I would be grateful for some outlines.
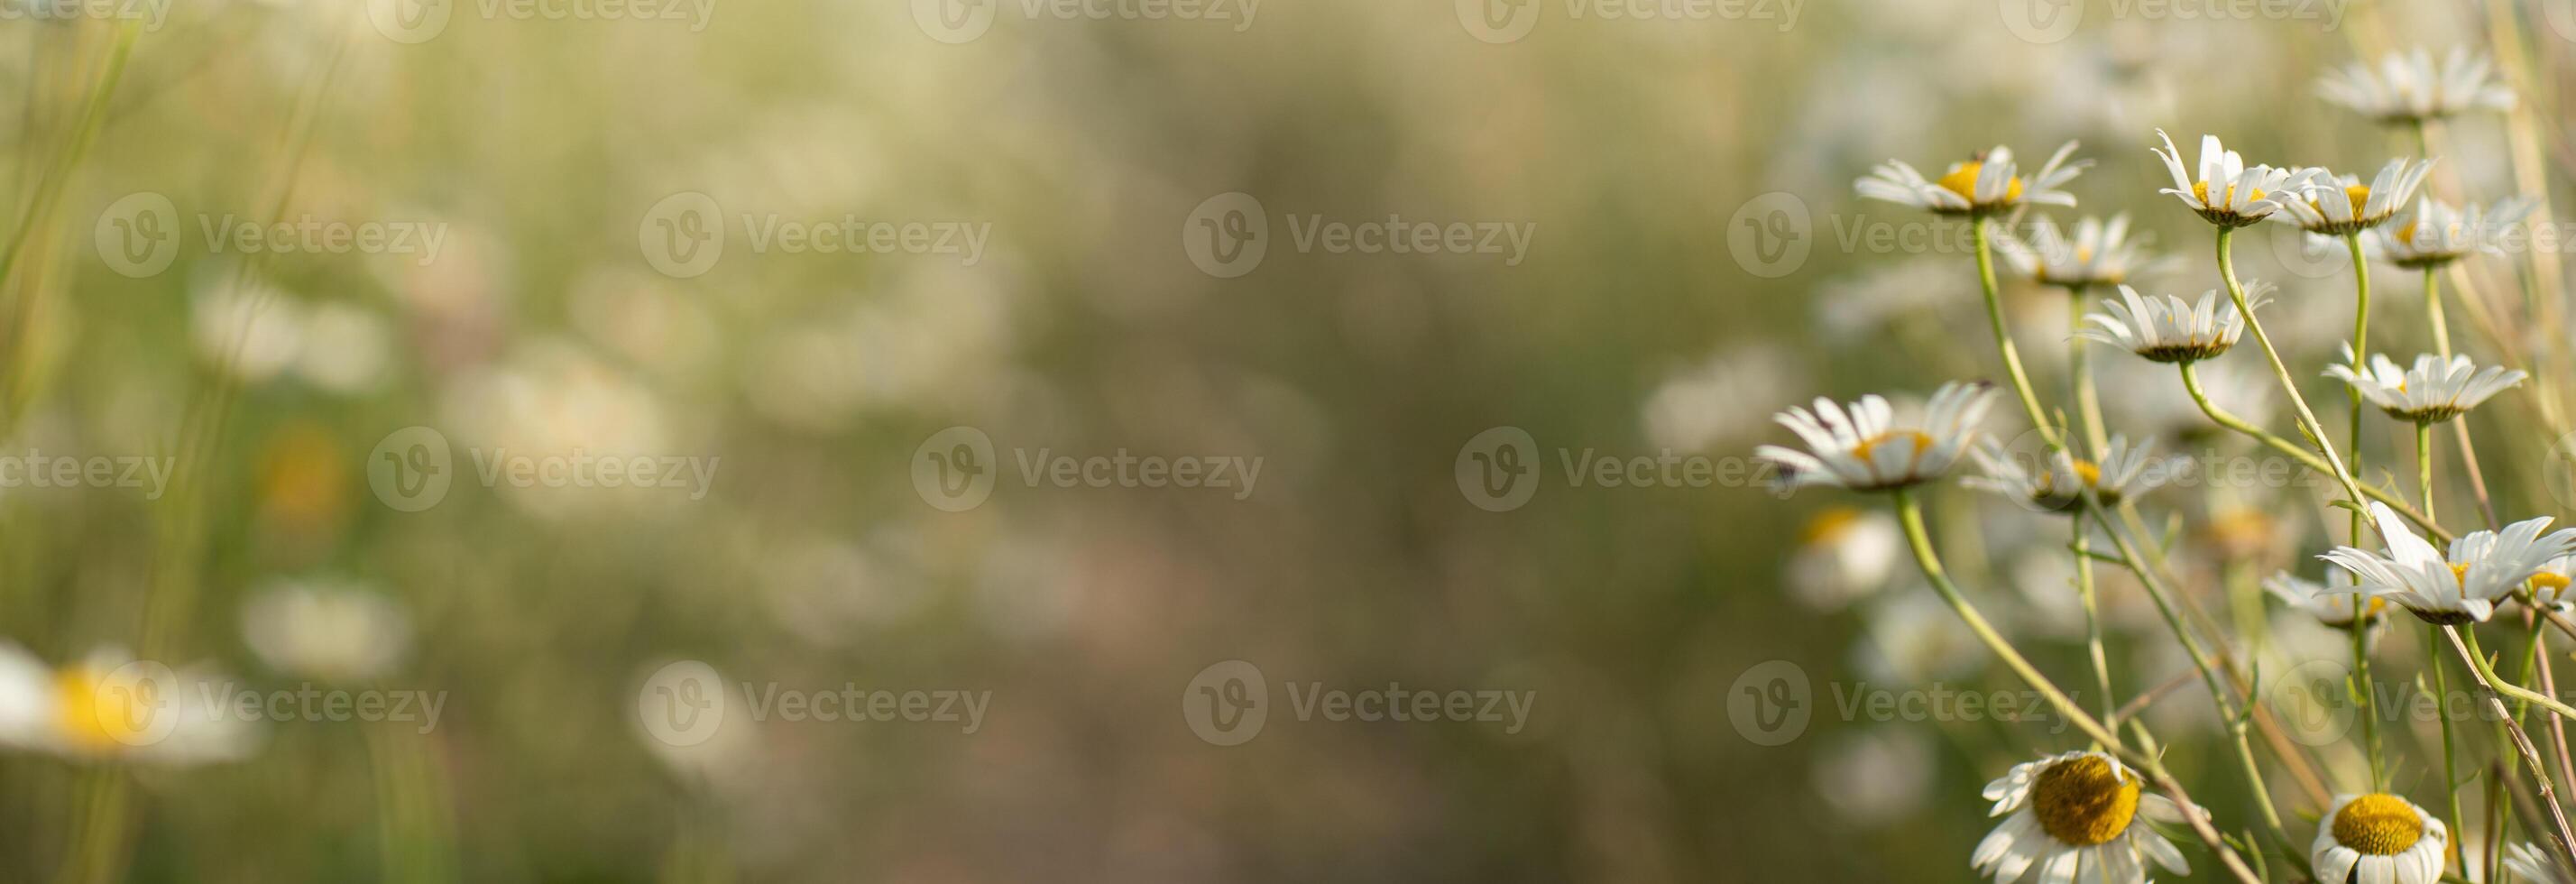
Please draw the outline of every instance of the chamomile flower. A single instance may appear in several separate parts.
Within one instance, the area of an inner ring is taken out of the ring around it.
[[[2382,59],[2377,71],[2359,61],[2321,80],[2318,91],[2326,98],[2386,125],[2409,125],[2478,110],[2503,111],[2512,109],[2516,97],[2509,87],[2489,79],[2491,64],[2485,56],[2472,54],[2464,47],[2454,47],[2437,66],[2429,53],[2420,47],[2410,52],[2391,53]]]
[[[2237,343],[2245,327],[2244,318],[2231,299],[2222,300],[2217,290],[2209,290],[2193,305],[2176,296],[2142,297],[2133,287],[2121,285],[2122,300],[2103,300],[2108,313],[2088,313],[2084,318],[2086,325],[2078,334],[2087,339],[2118,346],[2153,361],[2164,363],[2188,363],[2222,356]],[[2248,307],[2262,307],[2272,287],[2259,282],[2246,282]]]
[[[2323,584],[2282,571],[2263,581],[2262,586],[2265,591],[2294,608],[2307,612],[2323,625],[2337,629],[2349,629],[2356,621],[2356,612],[2365,625],[2376,625],[2382,621],[2387,602],[2381,598],[2361,599],[2354,574],[2341,568],[2326,568]]]
[[[2474,253],[2500,254],[2497,241],[2504,229],[2520,221],[2532,208],[2531,201],[2523,197],[2510,198],[2483,208],[2472,203],[2463,211],[2426,196],[2418,200],[2414,207],[2375,231],[2369,242],[2383,259],[2407,269],[2439,268]]]
[[[269,666],[282,672],[342,683],[367,680],[387,672],[404,657],[411,639],[409,620],[402,608],[391,600],[361,588],[329,582],[303,582],[267,588],[244,605],[241,618],[246,644]]]
[[[2528,376],[2523,371],[2491,366],[2481,370],[2465,355],[2455,355],[2446,361],[2435,354],[2419,354],[2411,368],[2402,369],[2384,354],[2373,354],[2367,369],[2361,368],[2348,343],[2343,350],[2347,364],[2330,366],[2325,374],[2342,380],[2391,417],[2426,424],[2446,421],[2463,414],[2495,395],[2520,383]]]
[[[1892,406],[1874,393],[1845,408],[1822,396],[1815,401],[1815,411],[1795,406],[1774,418],[1799,436],[1810,450],[1803,452],[1773,444],[1759,447],[1754,454],[1780,468],[1780,487],[1830,486],[1861,490],[1894,490],[1930,481],[1945,473],[1975,436],[1975,429],[1991,402],[1995,386],[1986,382],[1951,382],[1936,390],[1919,425],[1898,426]]]
[[[2504,866],[2519,880],[2528,884],[2576,884],[2576,878],[2571,878],[2555,856],[2530,843],[2518,843],[2509,847],[2503,859]]]
[[[2385,555],[2347,546],[2325,553],[2323,559],[2355,574],[2354,592],[2391,601],[2429,623],[2455,625],[2488,620],[2498,602],[2507,598],[2553,560],[2576,552],[2576,528],[2542,534],[2552,519],[2540,517],[2508,525],[2502,532],[2478,531],[2456,539],[2445,554],[2422,539],[2387,505],[2372,501],[2369,511],[2388,546]]]
[[[16,644],[0,643],[0,744],[80,759],[116,760],[152,764],[185,765],[244,757],[253,746],[257,733],[250,721],[202,700],[221,679],[201,672],[175,672],[152,663],[138,663],[121,648],[101,647],[79,662],[55,670]]]
[[[2053,452],[2046,470],[2029,465],[1990,442],[1971,450],[1985,476],[1965,479],[1964,484],[2048,511],[2067,511],[2081,504],[2083,490],[2089,489],[2104,506],[2116,506],[2130,495],[2153,488],[2170,478],[2179,466],[2176,460],[2153,457],[2151,441],[2132,446],[2124,436],[2114,436],[2098,460],[2082,460],[2063,450]]]
[[[1801,531],[1799,543],[1787,566],[1786,577],[1794,596],[1811,608],[1826,611],[1837,610],[1884,587],[1903,552],[1903,540],[1896,522],[1884,512],[1837,506],[1817,512]]]
[[[1947,215],[1987,215],[2027,203],[2075,206],[2074,196],[2058,188],[2078,175],[2091,161],[2066,162],[2078,143],[2070,141],[2058,149],[2034,176],[2020,177],[2009,147],[1997,146],[1974,159],[1952,164],[1939,179],[1927,178],[1907,163],[1893,159],[1873,169],[1871,175],[1855,182],[1859,195],[1912,206]]]
[[[2572,578],[2576,578],[2576,556],[2561,556],[2546,563],[2529,579],[2530,601],[2538,607],[2564,615],[2576,614],[2576,599],[2567,598]]]
[[[2188,862],[2174,845],[2139,819],[2173,823],[2183,822],[2183,810],[2170,799],[2143,791],[2142,777],[2109,755],[2081,750],[2021,764],[1985,787],[1983,796],[1995,801],[1991,816],[2011,815],[1979,844],[1971,859],[1976,871],[2002,884],[2012,884],[2035,870],[2041,882],[2106,882],[2110,884],[2144,884],[2148,860],[2176,874],[2189,874]]]
[[[2281,200],[2282,211],[2273,216],[2274,220],[2288,221],[2313,234],[2341,237],[2377,227],[2406,206],[2432,167],[2434,160],[2414,161],[2392,159],[2365,185],[2357,176],[2338,176],[2322,168],[2308,170],[2301,198]]]
[[[2359,881],[2380,884],[2436,884],[2440,879],[2450,833],[2440,820],[2406,799],[2383,793],[2340,796],[2320,826],[2310,849],[2317,880],[2330,882]]]
[[[2130,237],[2130,218],[2124,212],[2106,220],[2088,215],[2074,225],[2072,239],[2061,233],[2055,224],[2043,221],[2033,227],[2027,242],[2006,236],[2002,250],[2017,271],[2042,284],[2070,288],[2122,284],[2135,272],[2147,270],[2161,262],[2147,258],[2144,248],[2149,236]]]
[[[2159,128],[2157,132],[2165,147],[2153,151],[2164,161],[2176,187],[2159,191],[2173,195],[2209,222],[2225,230],[2251,225],[2281,210],[2284,201],[2293,199],[2314,171],[2279,168],[2266,165],[2247,167],[2237,152],[2225,150],[2216,135],[2203,135],[2196,178],[2188,171],[2170,137]]]

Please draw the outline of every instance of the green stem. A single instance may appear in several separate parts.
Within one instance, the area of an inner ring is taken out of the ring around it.
[[[2447,360],[2451,355],[2451,341],[2448,333],[2444,307],[2441,300],[2436,272],[2431,266],[2423,271],[2423,290],[2429,323],[2439,355]]]
[[[2354,672],[2363,697],[2364,725],[2364,748],[2368,761],[2373,791],[2385,791],[2387,784],[2382,755],[2377,698],[2370,665],[2369,646],[2370,619],[2367,614],[2370,602],[2360,597],[2353,597],[2355,616],[2348,628]]]
[[[2356,366],[2365,366],[2369,350],[2370,282],[2368,265],[2358,231],[2344,235],[2356,282],[2356,307],[2352,341]],[[2348,387],[2349,417],[2347,441],[2348,469],[2357,476],[2363,472],[2362,434],[2364,414],[2364,402],[2358,387]],[[2364,515],[2356,497],[2356,504],[2348,514],[2348,544],[2363,546]],[[2429,516],[2432,509],[2428,499],[2424,505]]]
[[[1898,489],[1892,492],[1899,520],[1918,565],[1941,598],[1961,617],[1971,631],[2013,671],[2088,737],[2105,747],[2105,751],[2117,752],[2121,744],[2113,733],[2081,708],[2023,656],[1988,622],[1951,581],[1933,548],[1919,506],[1908,490]]]
[[[2090,533],[2082,517],[2070,519],[2077,588],[2087,627],[2087,649],[2101,699],[2105,725],[2117,732],[2119,702],[2111,685],[2093,570]],[[2072,393],[2086,436],[2097,457],[2108,449],[2084,337],[2071,333],[2068,343]],[[2069,299],[2071,331],[2081,333],[2084,286],[2071,286]]]
[[[2179,368],[2187,391],[2208,417],[2221,426],[2252,438],[2319,473],[2332,473],[2332,467],[2310,450],[2268,432],[2219,407],[2211,400],[2198,380],[2194,363],[2184,363]],[[2438,539],[2447,542],[2454,537],[2430,518],[2415,509],[2412,503],[2397,495],[2374,486],[2361,486],[2362,494],[2384,504]]]
[[[2428,624],[2425,651],[2427,655],[2426,667],[2432,677],[2436,703],[2436,713],[2441,731],[2443,780],[2442,787],[2447,807],[2447,818],[2453,841],[2446,857],[2446,865],[2455,864],[2466,875],[2464,851],[2458,849],[2457,840],[2466,834],[2462,824],[2464,816],[2457,791],[2459,781],[2455,757],[2455,724],[2449,714],[2447,676],[2441,662],[2438,648],[2443,634],[2443,626]],[[2491,684],[2499,681],[2490,677]]]
[[[2222,279],[2232,300],[2269,361],[2279,383],[2294,405],[2302,431],[2308,435],[2355,506],[2359,506],[2364,495],[2327,438],[2326,432],[2299,391],[2296,383],[2248,302],[2243,290],[2233,271],[2231,239],[2234,231],[2221,227],[2216,234],[2217,260]]]
[[[2009,332],[2001,301],[1987,229],[1989,219],[1981,215],[1971,222],[1975,255],[1984,301],[1999,353],[2021,404],[2027,415],[2051,449],[2064,449],[2064,443],[2042,407],[2028,378]]]
[[[2423,509],[2428,518],[2434,517],[2435,505],[2433,490],[2433,460],[2430,450],[2430,424],[2418,422],[2414,425],[2419,493]],[[2354,542],[2359,543],[2357,534]]]

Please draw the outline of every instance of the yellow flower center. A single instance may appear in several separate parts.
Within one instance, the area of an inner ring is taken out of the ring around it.
[[[1967,199],[1973,204],[1977,201],[1975,188],[1982,171],[1982,161],[1970,161],[1962,164],[1937,180],[1939,186]],[[2018,176],[2008,179],[2003,202],[2017,202],[2023,194],[2023,183]]]
[[[1800,535],[1800,543],[1810,546],[1819,545],[1833,541],[1846,533],[1859,522],[1863,514],[1857,509],[1846,507],[1831,507],[1815,514],[1803,528]]]
[[[2220,199],[2214,202],[2209,198],[2210,182],[2203,181],[2194,184],[2192,189],[2195,198],[2205,206],[2213,208],[2222,208],[2233,201],[2236,185],[2230,183],[2222,194]],[[2265,191],[2256,188],[2249,190],[2248,202],[2265,198]]]
[[[1874,452],[1878,447],[1895,442],[1909,442],[1912,446],[1912,457],[1917,459],[1932,446],[1932,441],[1928,434],[1917,430],[1893,430],[1871,437],[1858,444],[1852,451],[1853,456],[1867,464],[1875,464]]]
[[[125,715],[110,716],[102,714],[103,709],[116,699],[101,695],[105,675],[86,667],[71,667],[56,675],[57,708],[55,717],[62,734],[71,745],[86,750],[102,750],[115,747],[142,730],[141,725]]]
[[[2059,842],[2073,846],[2090,846],[2105,843],[2124,834],[2135,816],[2142,788],[2135,777],[2114,769],[2105,758],[2089,754],[2056,763],[2042,772],[2032,786],[2032,808],[2044,831]]]
[[[2472,566],[2465,563],[2450,563],[2449,567],[2453,573],[2457,584],[2465,588],[2465,577]]]
[[[2370,195],[2370,188],[2365,185],[2348,185],[2345,190],[2349,203],[2352,216],[2357,218],[2361,217]]]
[[[2370,855],[2389,856],[2401,853],[2414,846],[2422,837],[2425,827],[2422,817],[2409,802],[2391,795],[2375,793],[2356,798],[2339,811],[2332,825],[2333,837],[2341,846]]]
[[[2397,241],[2410,246],[2414,245],[2420,221],[2414,220],[2409,220],[2395,231],[2394,235]]]
[[[2536,574],[2531,578],[2531,582],[2536,588],[2557,591],[2563,591],[2571,585],[2571,577],[2551,572],[2544,571]]]
[[[2100,469],[2097,464],[2087,460],[2075,459],[2073,463],[2073,472],[2084,488],[2098,488],[2100,481]],[[2042,496],[2054,496],[2061,493],[2072,495],[2080,491],[2080,488],[2056,489],[2053,484],[2057,474],[2052,471],[2041,476],[2037,484],[2037,491]]]

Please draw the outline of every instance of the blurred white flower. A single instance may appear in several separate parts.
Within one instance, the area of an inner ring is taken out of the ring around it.
[[[1996,389],[1986,382],[1944,384],[1933,396],[1918,424],[1898,425],[1892,406],[1875,393],[1845,407],[1821,396],[1815,402],[1815,412],[1798,406],[1776,416],[1777,421],[1797,434],[1808,450],[1802,451],[1774,445],[1759,446],[1754,456],[1775,465],[1779,472],[1774,483],[1783,488],[1818,486],[1867,491],[1899,489],[1939,478],[1974,439],[1979,421],[1991,403]]]
[[[2512,197],[2484,207],[2471,203],[2464,212],[2428,196],[2418,200],[2416,206],[2379,230],[2366,242],[2379,257],[2406,269],[2437,268],[2474,253],[2501,254],[2498,243],[2506,228],[2521,221],[2534,205],[2527,197]]]
[[[293,366],[298,377],[326,391],[346,395],[362,393],[374,388],[385,375],[391,343],[388,325],[377,312],[335,301],[317,306],[306,316],[302,349]]]
[[[1786,578],[1795,598],[1819,612],[1838,610],[1885,587],[1904,552],[1902,536],[1893,518],[1883,511],[1837,506],[1818,511],[1801,531],[1799,545],[1786,566]]]
[[[1933,783],[1936,768],[1930,739],[1919,729],[1907,727],[1884,727],[1841,736],[1824,747],[1811,772],[1813,787],[1844,820],[1866,826],[1883,824],[1906,817],[1922,805]]]
[[[2343,381],[2389,416],[2422,424],[2445,422],[2469,411],[2496,394],[2517,385],[2529,376],[2524,371],[2492,365],[2480,370],[2466,355],[2455,355],[2446,360],[2435,354],[2419,354],[2411,368],[2401,368],[2383,353],[2373,353],[2365,370],[2348,344],[2342,350],[2347,364],[2330,365],[2325,374]]]
[[[2486,56],[2473,54],[2465,46],[2453,48],[2437,65],[2430,53],[2419,46],[2410,52],[2393,52],[2383,57],[2377,71],[2359,61],[2322,79],[2318,91],[2328,99],[2383,124],[2410,125],[2477,110],[2506,111],[2514,107],[2515,95],[2509,87],[2489,80],[2491,65]]]
[[[236,287],[228,281],[202,287],[193,299],[191,314],[193,336],[200,358],[253,383],[269,380],[296,361],[304,347],[304,319],[301,305],[281,290],[255,281]],[[211,272],[229,276],[230,270],[218,269]]]
[[[1871,680],[1898,684],[1921,685],[1974,671],[1990,653],[1971,630],[1923,583],[1916,581],[1901,584],[1862,609],[1863,628],[1869,639],[1854,649],[1856,667]]]
[[[1720,352],[1703,363],[1672,373],[1650,394],[1641,409],[1644,435],[1654,445],[1675,450],[1702,450],[1719,441],[1740,435],[1760,425],[1758,417],[1777,408],[1785,397],[1783,391],[1801,386],[1787,354],[1777,347],[1749,346]]]
[[[2011,209],[2024,203],[2075,206],[2074,196],[2056,188],[2078,176],[2092,161],[2066,162],[2078,144],[2071,140],[2060,147],[2028,181],[2018,175],[2011,150],[2001,144],[1970,160],[1951,164],[1939,179],[1928,179],[1904,161],[1890,159],[1854,185],[1861,196],[1927,209],[1937,214],[1982,215]]]
[[[298,581],[264,589],[244,604],[240,620],[247,646],[267,665],[278,672],[342,683],[362,682],[383,675],[406,658],[412,638],[410,619],[399,604],[368,589],[331,581]]]
[[[210,672],[194,669],[176,671],[148,662],[137,662],[122,647],[102,646],[81,661],[56,670],[14,643],[0,642],[0,745],[83,759],[101,759],[164,765],[187,765],[242,758],[254,748],[260,731],[252,720],[234,714],[228,703],[205,699],[221,695],[213,686],[230,683]]]

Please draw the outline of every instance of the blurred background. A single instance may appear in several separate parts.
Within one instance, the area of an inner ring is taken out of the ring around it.
[[[0,879],[94,881],[1969,881],[1986,780],[2069,737],[2001,722],[1855,721],[1835,700],[1873,690],[2011,685],[1914,579],[1872,498],[1767,492],[1746,462],[1784,404],[1996,376],[1971,260],[1956,225],[1852,195],[1851,181],[1891,157],[1931,171],[2003,143],[2030,168],[2068,138],[2099,164],[2071,186],[2088,215],[2127,211],[2178,259],[2141,288],[2194,296],[2214,286],[2206,226],[2166,198],[2153,132],[2218,133],[2252,160],[2373,170],[2407,143],[2315,98],[2322,72],[2397,48],[2514,45],[2552,92],[2576,63],[2565,4],[2154,4],[1228,0],[607,3],[596,0],[289,0],[171,4],[17,0],[0,24],[0,68],[16,86],[0,334],[0,567]],[[2052,671],[2082,672],[2060,522],[1946,488],[1933,501],[1956,568]],[[2251,581],[2319,551],[2329,513],[2301,487],[2266,496],[2179,488],[2157,503],[2225,553],[2177,563],[2220,615],[2267,616]],[[2348,322],[2349,270],[2260,227],[2239,241],[2240,273],[2283,283],[2281,333],[2321,368]],[[2166,373],[2102,357],[2117,429],[2219,451]],[[2243,821],[2203,696],[2186,687],[2152,707],[2199,799]],[[2513,192],[2501,117],[2443,127],[2437,192],[2487,201]],[[2139,691],[2189,671],[2132,585],[2104,578],[2122,684]],[[1775,745],[1728,708],[1765,661],[1786,661],[1813,685],[1804,730]],[[2005,294],[2043,387],[2063,378],[2064,294],[2017,282]],[[2252,356],[2208,368],[2237,411],[2287,427]],[[93,700],[139,683],[177,694],[140,736],[103,719]],[[1438,715],[1337,721],[1317,696],[1437,696]],[[860,722],[789,712],[780,693],[899,698]],[[1534,486],[1480,484],[1510,447]],[[1930,237],[1889,248],[1852,237],[1881,227]],[[2556,513],[2536,484],[2499,503]],[[2547,438],[2488,453],[2537,465]]]

